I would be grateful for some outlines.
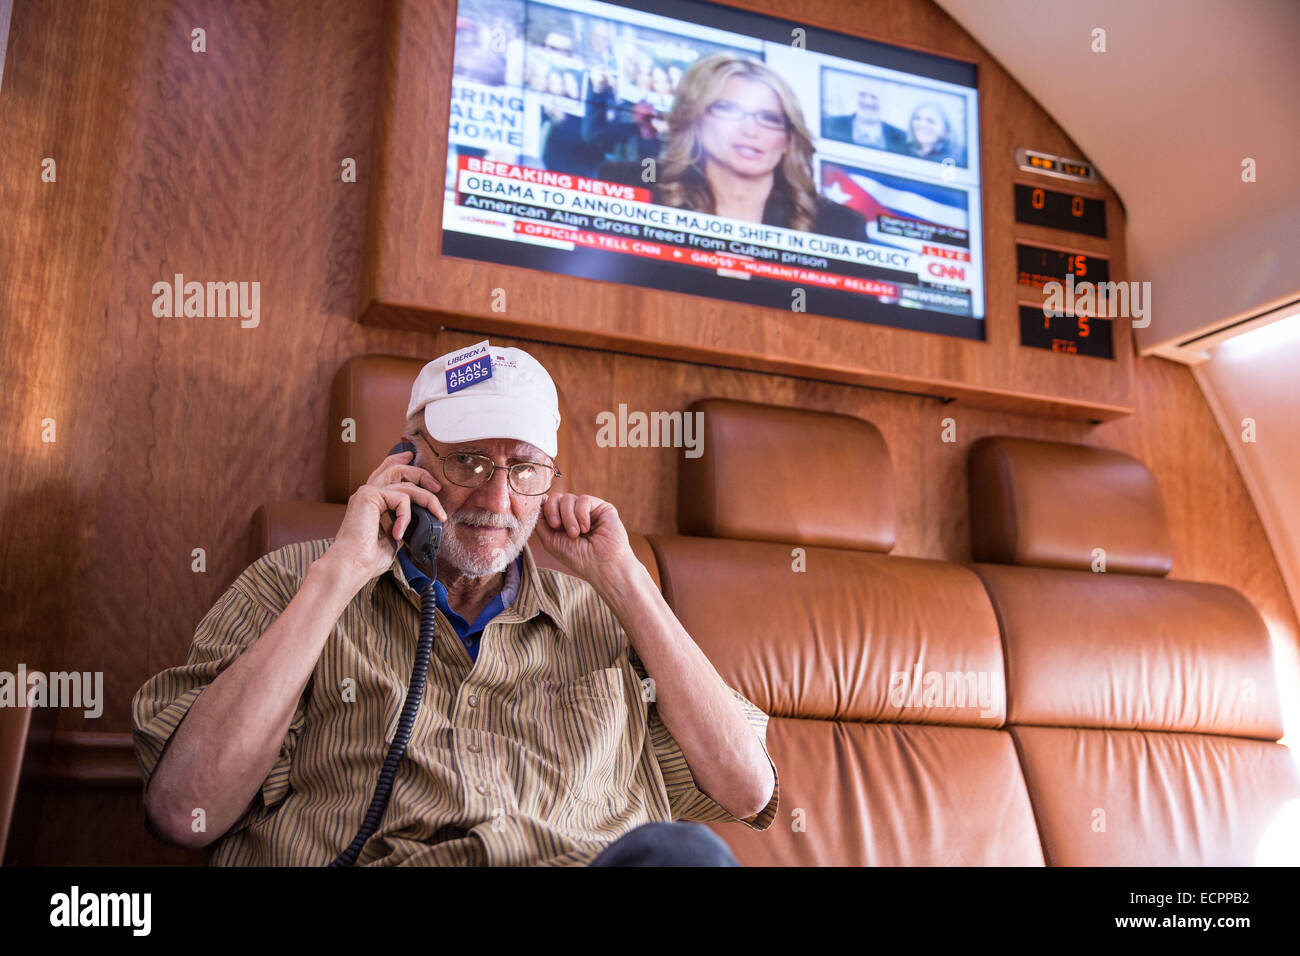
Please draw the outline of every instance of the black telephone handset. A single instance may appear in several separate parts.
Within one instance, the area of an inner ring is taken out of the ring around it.
[[[367,841],[377,830],[390,798],[398,765],[403,758],[409,743],[415,717],[422,698],[435,636],[437,607],[434,595],[434,581],[436,577],[436,558],[443,530],[442,522],[426,509],[411,502],[411,519],[403,535],[404,542],[414,557],[435,570],[421,592],[419,633],[410,681],[395,733],[380,771],[372,798],[357,834],[352,841],[329,865],[333,867],[351,866],[356,862]],[[401,442],[389,451],[389,455],[416,450],[410,442]]]
[[[436,566],[436,558],[443,529],[441,521],[427,509],[411,502],[411,518],[403,534],[403,539],[408,550],[417,561],[431,567]],[[401,442],[389,451],[389,455],[415,451],[414,445],[409,442]]]

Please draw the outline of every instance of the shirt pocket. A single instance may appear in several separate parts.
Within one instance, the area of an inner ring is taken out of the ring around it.
[[[615,809],[626,797],[618,791],[626,786],[623,771],[628,764],[628,707],[625,695],[624,670],[620,666],[595,670],[575,680],[561,684],[555,691],[555,718],[558,737],[557,755],[566,787],[580,817],[584,819]]]

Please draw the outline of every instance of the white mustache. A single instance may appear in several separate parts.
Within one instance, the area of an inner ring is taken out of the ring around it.
[[[450,516],[447,525],[453,527],[462,524],[473,527],[487,527],[504,528],[508,530],[516,530],[520,525],[518,520],[509,515],[500,515],[490,512],[483,511],[469,514],[460,513]]]

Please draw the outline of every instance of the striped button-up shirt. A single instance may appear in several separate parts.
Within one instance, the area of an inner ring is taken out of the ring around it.
[[[526,546],[520,587],[513,603],[486,626],[474,661],[440,610],[424,695],[382,822],[357,859],[361,865],[586,865],[619,836],[646,822],[671,820],[738,821],[757,831],[769,828],[776,814],[779,780],[765,809],[739,820],[697,787],[683,753],[657,713],[646,672],[615,615],[585,580],[538,567]],[[213,865],[325,865],[350,843],[361,823],[397,725],[414,659],[421,603],[395,558],[392,568],[367,583],[338,618],[301,697],[275,763],[248,810],[210,849]],[[268,628],[294,597],[311,563],[324,554],[332,538],[286,546],[257,560],[236,580],[199,624],[185,665],[158,673],[139,690],[132,703],[133,737],[146,787],[168,741],[199,694]],[[767,715],[732,688],[737,705],[765,747]]]

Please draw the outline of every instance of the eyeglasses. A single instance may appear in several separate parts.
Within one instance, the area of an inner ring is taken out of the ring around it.
[[[469,453],[452,453],[446,456],[432,455],[442,463],[443,471],[448,480],[462,487],[477,488],[490,481],[498,467],[506,467],[509,486],[520,495],[535,496],[545,493],[551,485],[554,478],[563,476],[561,472],[551,466],[535,462],[521,462],[508,466],[498,466],[487,456]]]
[[[745,111],[737,103],[727,100],[718,100],[707,106],[707,112],[711,115],[724,121],[740,123],[746,117],[752,116],[758,125],[767,129],[785,131],[788,127],[788,120],[783,114],[767,110]]]

